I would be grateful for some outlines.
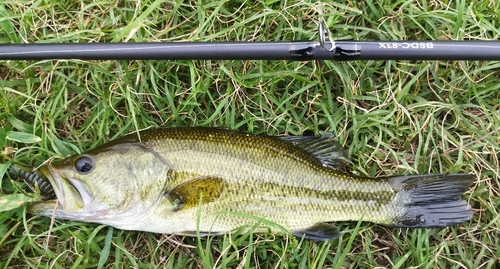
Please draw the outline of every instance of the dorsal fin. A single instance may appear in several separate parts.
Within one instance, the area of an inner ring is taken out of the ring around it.
[[[281,139],[301,148],[311,154],[315,157],[321,162],[323,166],[328,167],[335,170],[341,170],[345,168],[348,159],[346,154],[344,150],[337,140],[332,132],[326,132],[323,136],[319,137],[311,136],[290,136],[278,137]]]

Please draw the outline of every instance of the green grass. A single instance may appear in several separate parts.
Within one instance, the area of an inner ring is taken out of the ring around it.
[[[7,268],[82,268],[95,267],[118,268],[138,267],[157,268],[496,268],[500,265],[500,101],[499,62],[410,61],[322,62],[248,61],[106,61],[56,60],[50,61],[0,61],[0,145],[3,165],[13,161],[36,167],[47,161],[83,151],[136,130],[166,126],[217,126],[254,133],[302,135],[334,131],[350,155],[352,173],[369,176],[426,173],[475,173],[479,179],[464,197],[474,208],[474,218],[469,222],[450,228],[413,230],[389,228],[368,223],[337,222],[343,233],[340,239],[325,243],[302,241],[283,235],[239,233],[209,238],[195,238],[124,231],[101,225],[57,220],[29,215],[23,208],[0,213],[0,266]],[[424,39],[500,39],[500,4],[496,1],[350,1],[346,3],[318,3],[314,1],[167,1],[49,1],[5,0],[0,5],[0,43],[110,42],[115,41],[280,41],[317,39],[317,21],[322,13],[336,39],[381,40]],[[12,182],[5,175],[1,182],[2,194],[16,192]]]

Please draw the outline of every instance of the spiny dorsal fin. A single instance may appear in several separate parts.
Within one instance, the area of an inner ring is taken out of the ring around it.
[[[183,183],[175,187],[167,193],[166,192],[165,197],[171,201],[174,206],[172,210],[176,211],[177,210],[186,209],[200,205],[199,204],[201,198],[201,203],[204,204],[212,202],[219,197],[223,190],[224,186],[224,180],[220,178],[214,177],[201,177]]]
[[[284,140],[303,149],[314,156],[326,167],[336,170],[341,170],[345,168],[348,159],[345,152],[342,147],[338,142],[333,133],[327,131],[323,136],[319,137],[309,136],[288,136],[280,137],[280,139]]]
[[[340,232],[338,228],[332,224],[324,223],[318,223],[310,227],[300,230],[290,232],[295,236],[299,238],[303,238],[316,241],[326,241],[338,238],[340,237]]]

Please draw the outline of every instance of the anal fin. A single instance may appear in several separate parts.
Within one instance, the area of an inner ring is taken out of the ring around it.
[[[301,238],[303,237],[310,240],[317,241],[326,241],[338,238],[340,237],[340,232],[338,228],[332,224],[324,223],[318,223],[310,227],[300,230],[296,230],[291,232],[295,237]]]

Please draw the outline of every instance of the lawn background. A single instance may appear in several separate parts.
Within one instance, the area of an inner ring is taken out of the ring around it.
[[[301,62],[269,61],[113,61],[48,60],[44,61],[0,61],[0,144],[3,167],[13,161],[35,167],[52,158],[57,159],[89,149],[117,137],[143,129],[171,126],[213,126],[272,135],[319,135],[327,131],[335,132],[350,155],[349,171],[366,176],[437,173],[474,173],[479,179],[464,197],[474,208],[474,218],[462,225],[441,229],[395,229],[367,223],[337,222],[343,233],[341,239],[323,243],[297,240],[286,235],[258,234],[238,234],[199,239],[195,238],[124,231],[102,225],[55,220],[30,215],[22,208],[0,213],[0,266],[7,268],[130,268],[417,268],[498,268],[500,261],[500,197],[500,105],[499,62],[433,61]],[[188,41],[282,41],[317,39],[317,23],[322,15],[336,39],[374,40],[485,40],[500,39],[500,1],[350,1],[346,2],[286,1],[46,1],[4,0],[0,5],[0,43],[36,43]],[[2,194],[17,192],[6,174],[1,181]]]

